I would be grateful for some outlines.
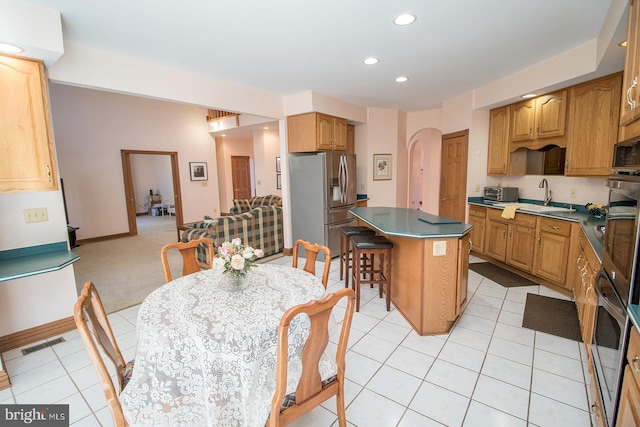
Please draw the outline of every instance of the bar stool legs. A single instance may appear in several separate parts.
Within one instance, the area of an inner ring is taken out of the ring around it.
[[[358,235],[367,235],[371,236],[375,235],[375,231],[365,226],[344,226],[340,228],[341,233],[340,240],[340,280],[345,279],[345,287],[349,287],[349,278],[350,276],[349,271],[352,267],[351,244],[351,237]]]
[[[386,305],[387,311],[390,311],[391,277],[391,253],[393,246],[392,242],[387,239],[383,236],[352,236],[351,241],[353,246],[352,287],[355,291],[356,295],[356,311],[359,311],[361,288],[361,284],[372,284],[377,283],[379,286],[379,297],[381,298],[386,291]],[[365,262],[366,258],[370,260],[370,263]]]

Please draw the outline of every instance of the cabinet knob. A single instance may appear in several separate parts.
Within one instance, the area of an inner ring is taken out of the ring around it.
[[[638,355],[635,355],[631,363],[632,367],[636,372],[640,372],[640,368],[639,364],[640,358]]]
[[[51,174],[51,170],[49,165],[46,165],[47,177],[49,183],[51,183],[52,179]]]

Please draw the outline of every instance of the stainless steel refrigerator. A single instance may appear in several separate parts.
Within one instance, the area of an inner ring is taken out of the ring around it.
[[[324,152],[314,154],[292,155],[289,160],[292,218],[292,231],[293,243],[298,239],[306,240],[312,243],[320,243],[330,248],[332,257],[339,256],[340,232],[340,227],[347,225],[356,225],[356,219],[347,212],[356,206],[356,155],[336,152]]]

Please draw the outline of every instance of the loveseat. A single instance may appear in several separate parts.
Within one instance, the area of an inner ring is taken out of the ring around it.
[[[284,249],[283,230],[282,200],[280,196],[272,195],[255,197],[248,199],[234,199],[234,205],[229,215],[216,218],[211,223],[203,222],[193,223],[190,229],[184,231],[181,237],[182,242],[186,242],[205,237],[212,239],[215,252],[224,241],[230,241],[235,238],[240,238],[242,243],[264,251],[266,257],[280,252]],[[197,257],[199,262],[204,263],[207,259],[207,248],[201,245],[197,249]]]

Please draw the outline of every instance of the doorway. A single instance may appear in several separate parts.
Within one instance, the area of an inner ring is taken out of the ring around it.
[[[232,185],[233,189],[233,199],[248,199],[252,197],[251,184],[250,159],[248,156],[231,156]]]
[[[134,236],[138,234],[138,230],[136,218],[137,214],[136,206],[137,206],[134,188],[131,164],[131,155],[135,154],[156,155],[164,155],[169,156],[171,165],[171,170],[174,199],[176,225],[183,224],[183,218],[180,187],[178,161],[178,152],[130,150],[121,150],[123,173],[125,192],[129,230],[129,235]]]
[[[439,216],[450,218],[463,222],[465,221],[466,201],[466,188],[468,155],[468,129],[466,130],[444,135],[442,137],[441,164],[440,191]]]

